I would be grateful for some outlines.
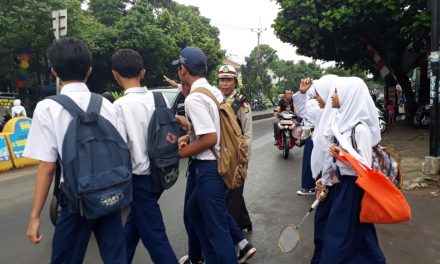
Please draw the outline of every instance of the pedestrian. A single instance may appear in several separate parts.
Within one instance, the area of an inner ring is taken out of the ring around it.
[[[356,172],[346,165],[333,158],[337,153],[334,146],[338,145],[345,148],[353,146],[367,164],[372,164],[372,147],[378,144],[381,138],[377,111],[371,98],[367,87],[361,79],[356,77],[347,77],[341,79],[331,98],[331,104],[337,111],[332,127],[327,129],[324,134],[332,144],[329,149],[328,156],[333,159],[330,167],[332,173],[323,174],[316,184],[317,192],[317,198],[324,189],[327,194],[326,198],[320,198],[321,202],[316,212],[315,219],[315,248],[312,263],[357,263],[382,264],[386,262],[378,243],[376,232],[373,224],[359,222],[361,200],[364,193],[355,183],[357,178]],[[325,167],[322,171],[328,171]]]
[[[140,84],[145,75],[143,59],[139,53],[130,49],[122,49],[113,54],[111,59],[112,71],[115,80],[124,91],[124,96],[118,99],[114,103],[118,115],[122,118],[128,141],[128,145],[132,156],[132,165],[133,201],[124,228],[127,247],[127,264],[132,262],[139,240],[143,242],[153,262],[159,264],[168,264],[177,263],[177,258],[174,253],[169,242],[158,201],[163,192],[163,188],[157,189],[157,184],[150,168],[147,145],[148,131],[150,120],[155,109],[155,104],[153,93]]]
[[[319,102],[315,99],[316,93],[309,92],[315,89],[312,89],[308,91],[310,79],[302,79],[300,86],[299,91],[293,95],[293,103],[295,107],[297,115],[302,118],[303,124],[302,131],[310,131],[310,135],[304,140],[303,157],[302,165],[301,182],[301,189],[297,191],[297,195],[315,195],[315,181],[312,175],[311,166],[310,161],[313,148],[313,143],[311,135],[315,126],[315,124],[320,113]]]
[[[387,108],[386,106],[387,110],[388,118],[388,123],[391,125],[395,123],[395,106],[394,101],[391,101],[391,99],[388,103]]]
[[[14,106],[11,109],[11,114],[12,118],[22,116],[27,116],[25,108],[21,105],[21,100],[19,99],[15,99],[13,103]]]
[[[279,113],[285,111],[288,106],[290,107],[290,111],[294,111],[294,107],[292,97],[292,89],[288,88],[284,90],[284,97],[280,99],[276,108],[274,112],[274,116],[278,118]],[[278,125],[278,120],[279,119],[275,120],[273,124],[274,132],[275,145],[279,144],[277,140],[279,132]]]
[[[245,100],[243,100],[244,96],[238,93],[237,89],[238,85],[237,73],[235,69],[232,65],[221,65],[218,71],[218,80],[220,89],[224,98],[232,107],[238,119],[240,127],[248,145],[248,155],[250,158],[252,137],[252,115],[249,103]],[[249,233],[253,229],[252,224],[243,195],[244,189],[244,182],[238,189],[227,190],[226,199],[229,212],[239,226],[241,230],[247,230]],[[241,232],[239,232],[235,235],[231,232],[234,244],[238,246],[240,251],[238,257],[239,263],[243,263],[254,255],[256,251],[252,244],[247,241]],[[236,229],[230,226],[231,231]]]
[[[324,155],[328,145],[323,141],[321,136],[317,137],[316,135],[321,133],[320,127],[329,127],[329,121],[335,112],[331,110],[331,105],[326,104],[327,99],[331,96],[331,91],[333,91],[339,77],[335,75],[323,75],[319,80],[314,80],[307,78],[301,80],[299,90],[293,97],[293,102],[295,106],[296,114],[304,120],[304,126],[312,131],[312,135],[306,139],[303,152],[302,172],[301,183],[301,189],[297,191],[298,195],[315,195],[315,181],[322,165],[322,161],[319,159],[312,160],[313,153],[318,157]],[[323,112],[325,112],[324,119],[320,117],[323,116]],[[318,172],[314,175],[313,169]],[[320,152],[324,149],[324,153]]]
[[[244,188],[244,184],[239,187],[239,188],[227,191],[226,196],[226,201],[230,215],[228,217],[228,224],[233,242],[239,249],[238,262],[243,263],[252,257],[256,252],[255,247],[249,242],[245,238],[242,230],[252,231],[252,223],[248,212],[246,206],[243,195]],[[236,88],[238,84],[237,73],[235,69],[232,65],[224,65],[219,68],[218,75],[220,88],[225,100],[235,108],[239,124],[246,139],[249,147],[249,151],[248,155],[250,155],[250,149],[252,137],[252,116],[249,104],[244,100],[245,98],[237,92]],[[174,81],[165,76],[163,80],[171,86],[182,90],[182,84],[178,84]],[[189,263],[190,259],[189,254],[180,258],[179,263]],[[192,262],[196,263],[202,260],[192,257]],[[201,249],[199,245],[199,254],[193,254],[201,257]],[[197,248],[195,241],[192,247]]]
[[[218,89],[210,85],[206,79],[207,71],[207,57],[201,50],[193,47],[187,47],[181,50],[179,59],[172,62],[178,67],[178,75],[182,83],[182,92],[186,96],[185,105],[185,113],[193,128],[194,134],[184,136],[179,139],[180,158],[190,158],[188,169],[186,189],[184,203],[184,222],[188,237],[188,254],[191,262],[196,263],[202,259],[197,251],[198,241],[200,241],[204,260],[206,264],[217,263],[237,263],[237,258],[230,232],[228,222],[229,213],[227,209],[225,194],[227,190],[227,186],[219,175],[217,167],[217,161],[213,151],[219,155],[220,121],[217,105],[211,98],[201,93],[193,93],[195,89],[202,87],[207,89],[217,98],[218,102],[223,101],[223,96]]]
[[[65,133],[73,117],[59,104],[53,100],[45,99],[38,103],[34,112],[32,124],[28,136],[24,152],[24,156],[35,159],[40,161],[38,166],[36,178],[35,191],[27,232],[28,239],[34,244],[42,242],[43,237],[39,231],[41,222],[40,217],[56,168],[56,162],[58,158],[63,159],[62,150]],[[52,242],[52,251],[50,263],[82,263],[91,233],[93,230],[100,252],[103,263],[126,263],[126,250],[120,210],[95,219],[86,219],[79,214],[70,212],[61,194],[59,198],[61,209],[59,218],[56,224]],[[48,48],[47,53],[52,74],[60,78],[62,86],[61,94],[70,97],[83,111],[87,108],[92,94],[85,83],[91,72],[91,53],[83,42],[77,39],[65,38],[56,41]],[[114,107],[110,102],[103,100],[100,114],[117,128],[124,139],[125,137]]]

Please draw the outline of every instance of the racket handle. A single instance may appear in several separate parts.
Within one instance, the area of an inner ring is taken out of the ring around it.
[[[311,206],[310,211],[315,209],[318,205],[320,201],[319,200],[318,198],[317,200],[315,200]]]

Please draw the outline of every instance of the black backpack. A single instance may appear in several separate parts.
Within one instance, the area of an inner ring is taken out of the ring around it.
[[[121,209],[129,204],[132,200],[132,170],[130,150],[116,128],[106,119],[99,114],[101,108],[103,97],[97,94],[92,93],[87,111],[83,111],[72,99],[65,95],[52,96],[48,98],[60,104],[74,117],[69,125],[63,140],[61,161],[64,181],[61,185],[62,200],[66,202],[69,212],[78,213],[88,219],[94,219]]]
[[[159,191],[165,189],[169,189],[178,180],[179,171],[178,138],[180,134],[180,125],[175,116],[174,112],[168,108],[162,94],[159,92],[153,92],[155,104],[155,111],[154,111],[149,124],[147,146],[150,163],[150,168],[152,176],[155,177],[155,183],[154,190]]]

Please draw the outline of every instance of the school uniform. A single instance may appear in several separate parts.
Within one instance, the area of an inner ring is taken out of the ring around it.
[[[327,154],[321,180],[324,185],[329,186],[327,198],[317,208],[315,216],[315,234],[314,238],[315,248],[312,263],[327,264],[338,263],[351,264],[383,264],[387,262],[379,246],[376,232],[373,224],[360,222],[361,201],[365,191],[356,185],[357,173],[351,168]],[[340,105],[336,118],[331,127],[326,133],[330,141],[357,155],[357,158],[366,164],[372,164],[372,147],[380,141],[380,131],[377,114],[373,101],[368,99],[369,95],[367,86],[358,78],[349,77],[340,82],[337,89]],[[355,139],[351,138],[353,128],[355,131]],[[353,148],[352,140],[356,142],[356,149]]]
[[[295,108],[296,113],[299,117],[303,118],[304,126],[312,130],[318,122],[320,114],[320,109],[318,104],[316,100],[310,98],[311,95],[306,93],[304,94],[297,92],[292,97]],[[302,169],[301,178],[301,188],[303,189],[310,190],[315,188],[315,180],[312,176],[311,163],[311,156],[313,149],[313,143],[311,136],[305,139],[303,151]]]
[[[162,216],[158,202],[163,190],[155,179],[151,174],[150,163],[147,150],[148,126],[155,108],[153,93],[149,91],[146,87],[139,87],[126,89],[123,96],[114,102],[117,113],[121,116],[123,126],[127,135],[127,141],[132,157],[132,166],[133,200],[131,204],[131,209],[124,227],[127,249],[127,262],[131,264],[139,240],[141,240],[149,253],[153,262],[167,264],[177,263],[177,258],[172,249],[167,236]]]
[[[385,263],[385,258],[379,246],[376,232],[373,224],[359,222],[360,206],[364,191],[356,185],[356,173],[349,167],[339,161],[335,161],[337,172],[323,180],[325,185],[330,185],[327,198],[321,203],[316,212],[315,217],[315,251],[312,263],[326,263],[381,264]],[[364,125],[357,125],[355,134],[358,145],[358,149],[367,164],[371,164],[371,157],[372,153],[371,142],[371,135],[368,130]],[[351,143],[351,130],[341,134]]]
[[[126,251],[120,211],[92,220],[86,219],[77,214],[69,212],[61,194],[59,198],[61,209],[60,215],[56,224],[52,244],[52,253],[50,263],[82,263],[90,237],[92,231],[95,236],[99,247],[101,257],[104,263],[126,263]],[[73,118],[61,105],[52,100],[47,99],[39,102],[36,107],[23,156],[47,162],[56,162],[59,156],[62,160],[62,147],[65,134],[69,125]],[[61,94],[68,96],[77,103],[79,107],[85,111],[87,109],[91,94],[85,83],[71,83],[63,86]],[[125,135],[120,124],[120,120],[117,116],[114,108],[108,100],[103,100],[100,114],[114,125],[125,140]],[[61,183],[63,179],[61,175]]]
[[[227,209],[225,195],[227,187],[218,173],[216,159],[211,150],[207,149],[191,157],[188,173],[184,207],[184,221],[188,236],[189,248],[188,252],[191,260],[198,251],[194,249],[194,245],[197,245],[197,238],[200,243],[203,252],[203,256],[206,264],[217,263],[237,263],[237,257],[235,251],[228,224],[228,219],[230,216]],[[194,82],[191,87],[191,92],[187,97],[185,101],[185,110],[187,117],[191,122],[195,132],[192,136],[191,141],[202,135],[216,132],[217,136],[217,143],[215,146],[215,151],[219,152],[220,128],[220,121],[218,108],[215,103],[206,95],[199,93],[192,93],[196,88],[203,87],[209,89],[220,103],[224,99],[220,91],[209,84],[205,78],[201,78]]]

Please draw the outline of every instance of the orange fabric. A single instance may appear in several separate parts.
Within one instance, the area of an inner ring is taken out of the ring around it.
[[[361,202],[360,222],[382,224],[386,224],[403,222],[411,220],[411,208],[403,195],[397,187],[384,175],[380,171],[371,169],[356,160],[353,156],[342,149],[338,148],[340,154],[335,157],[339,160],[351,166],[358,173],[358,178],[355,183],[366,192],[365,193]]]

